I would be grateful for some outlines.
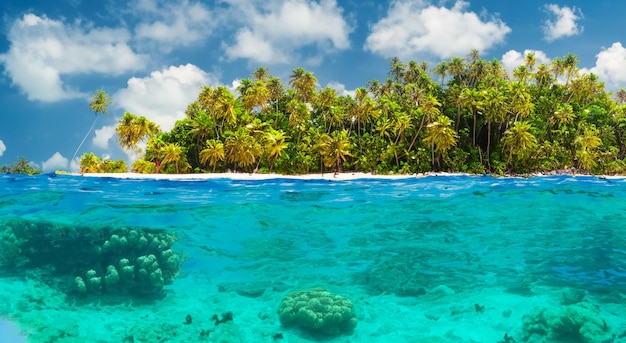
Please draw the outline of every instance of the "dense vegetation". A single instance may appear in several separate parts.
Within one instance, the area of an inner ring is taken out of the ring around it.
[[[202,88],[196,100],[187,106],[185,119],[178,121],[170,132],[161,132],[159,127],[142,116],[126,113],[116,126],[120,145],[125,149],[138,151],[144,157],[133,163],[132,170],[141,173],[181,173],[207,171],[275,172],[285,174],[297,174],[333,171],[354,171],[384,174],[441,171],[494,174],[544,172],[574,168],[579,172],[613,174],[626,172],[626,93],[623,89],[612,96],[595,74],[579,74],[577,57],[571,54],[538,66],[532,53],[525,55],[525,64],[516,68],[510,76],[498,60],[488,61],[481,59],[477,51],[473,51],[465,58],[454,58],[440,63],[431,70],[425,62],[402,62],[396,58],[390,61],[387,79],[383,82],[374,79],[358,89],[353,96],[339,94],[332,87],[319,88],[314,74],[301,68],[293,70],[287,85],[260,66],[250,78],[242,79],[236,96],[223,86]],[[138,148],[145,141],[145,150]]]
[[[21,157],[15,162],[9,166],[5,164],[0,167],[0,174],[20,174],[33,175],[40,174],[43,172],[39,168],[32,163],[28,161],[23,157]]]

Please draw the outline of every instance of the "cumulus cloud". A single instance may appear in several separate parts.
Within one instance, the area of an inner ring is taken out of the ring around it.
[[[6,146],[2,140],[0,140],[0,158],[3,155],[6,150]]]
[[[621,88],[626,88],[626,48],[624,48],[621,42],[615,42],[608,48],[602,49],[596,56],[596,62],[594,67],[588,69],[584,68],[581,69],[581,73],[594,73],[606,84],[608,89],[617,90]]]
[[[76,173],[80,171],[80,160],[78,157],[76,158],[70,162],[70,171]]]
[[[535,64],[535,68],[543,63],[548,64],[551,60],[543,51],[526,49],[523,53],[515,50],[510,50],[505,53],[501,58],[502,64],[505,69],[510,72],[521,65],[525,65],[525,56],[530,53],[534,54],[536,62]]]
[[[44,162],[42,164],[42,168],[44,172],[51,172],[57,170],[63,170],[67,169],[68,165],[68,159],[58,152],[55,152],[51,157]]]
[[[506,24],[496,17],[485,19],[473,12],[467,11],[468,3],[464,1],[457,1],[452,8],[438,7],[419,0],[398,0],[392,2],[385,17],[373,25],[364,45],[364,49],[388,58],[395,56],[405,60],[416,59],[422,54],[432,55],[439,58],[448,58],[454,56],[465,55],[474,49],[481,51],[487,50],[493,46],[503,42],[506,36],[511,30]]]
[[[114,136],[116,132],[115,130],[115,126],[104,126],[101,128],[95,130],[95,136],[92,141],[94,145],[103,149],[107,149],[109,140]]]
[[[0,56],[0,61],[4,66],[5,72],[16,86],[20,88],[30,100],[52,102],[84,95],[64,82],[64,76],[92,73],[119,75],[124,72],[142,69],[144,57],[135,53],[128,45],[130,36],[126,29],[95,28],[89,23],[78,21],[70,23],[26,13],[22,18],[15,20],[9,30],[7,38],[10,43],[9,50]]]
[[[135,4],[136,13],[142,18],[149,17],[135,27],[135,38],[140,40],[144,39],[158,43],[159,48],[168,51],[176,47],[183,46],[188,46],[202,40],[208,36],[216,23],[215,19],[211,13],[203,4],[190,2],[185,0],[175,3],[170,1],[142,0]]]
[[[114,101],[117,106],[136,115],[143,116],[160,125],[162,130],[170,130],[177,120],[184,118],[187,105],[196,99],[203,85],[217,85],[215,78],[191,63],[186,65],[174,66],[158,71],[154,71],[148,77],[138,78],[134,77],[128,80],[127,87],[116,92],[113,96]]]
[[[348,95],[354,98],[356,93],[356,90],[348,90],[345,85],[339,82],[334,81],[330,81],[327,86],[337,91],[338,96],[344,96]]]
[[[583,15],[581,11],[575,7],[569,7],[565,6],[561,7],[555,4],[546,4],[544,8],[551,18],[544,21],[543,30],[546,40],[550,42],[565,37],[578,35],[583,32],[583,27],[578,25],[577,21],[583,18]]]
[[[336,0],[322,0],[318,2],[312,1],[296,0],[261,2],[255,4],[231,0],[234,10],[241,12],[240,16],[246,20],[240,24],[244,26],[236,33],[233,44],[224,43],[225,52],[228,58],[233,59],[243,58],[257,63],[270,64],[293,63],[295,59],[303,59],[309,62],[320,63],[324,55],[339,50],[350,48],[349,35],[353,29],[342,15],[344,10],[338,6]],[[308,54],[303,51],[309,47],[313,47],[317,51]]]

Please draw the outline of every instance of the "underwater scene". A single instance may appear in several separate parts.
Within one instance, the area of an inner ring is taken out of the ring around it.
[[[626,179],[583,176],[553,176],[522,178],[453,175],[395,179],[313,180],[282,178],[249,181],[224,179],[149,180],[47,174],[36,176],[0,175],[0,342],[291,342],[456,342],[510,343],[515,342],[626,342]]]

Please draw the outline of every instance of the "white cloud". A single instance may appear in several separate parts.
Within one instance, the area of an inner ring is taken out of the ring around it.
[[[10,29],[7,38],[10,43],[10,49],[4,54],[0,55],[0,61],[4,66],[5,72],[11,79],[13,84],[19,87],[27,96],[29,100],[36,100],[44,102],[51,102],[83,96],[80,91],[65,83],[63,76],[94,73],[119,75],[125,71],[142,69],[144,57],[136,54],[127,44],[131,36],[123,29],[95,28],[92,24],[79,21],[70,24],[31,14],[25,14],[22,18],[15,20]]]
[[[42,163],[42,168],[44,172],[51,172],[57,170],[63,170],[67,169],[68,163],[68,159],[62,156],[59,152],[55,152],[49,159]]]
[[[183,0],[176,3],[170,1],[142,0],[137,3],[135,8],[139,18],[152,17],[145,22],[138,24],[135,28],[136,39],[144,39],[155,41],[161,49],[168,51],[176,47],[183,46],[188,46],[201,40],[208,36],[216,23],[211,13],[204,5]]]
[[[95,136],[92,141],[94,145],[103,149],[107,149],[109,140],[114,136],[116,132],[115,130],[115,126],[104,126],[100,129],[96,129],[95,132]]]
[[[353,30],[342,15],[343,9],[337,6],[336,0],[320,0],[319,2],[298,0],[259,2],[255,5],[250,3],[231,0],[234,9],[244,21],[240,22],[243,26],[237,33],[232,44],[224,43],[226,55],[231,59],[244,58],[258,63],[271,64],[291,63],[302,58],[308,62],[321,62],[324,55],[339,50],[350,48],[349,35]],[[317,50],[312,53],[305,53],[304,48],[313,47]]]
[[[583,67],[580,71],[582,73],[594,73],[607,85],[607,89],[617,90],[621,88],[626,88],[626,48],[624,48],[621,42],[615,42],[608,48],[602,49],[596,56],[596,63],[594,67],[588,69]]]
[[[3,155],[6,150],[6,147],[3,141],[1,139],[0,142],[0,158]]]
[[[338,96],[344,96],[348,95],[354,98],[356,93],[356,90],[347,90],[345,85],[339,82],[334,81],[330,81],[327,86],[337,91]]]
[[[503,54],[501,59],[503,67],[510,73],[515,69],[520,66],[525,64],[525,56],[529,53],[533,53],[535,56],[535,68],[543,63],[548,64],[551,60],[543,51],[526,49],[523,53],[521,53],[515,50],[510,50]]]
[[[465,55],[474,49],[484,51],[504,41],[505,37],[511,30],[505,23],[495,17],[484,20],[476,13],[467,11],[468,3],[464,1],[457,1],[452,8],[440,7],[429,5],[420,0],[398,0],[392,2],[386,16],[371,27],[371,32],[366,40],[364,49],[386,57],[396,56],[404,60],[415,59],[425,54],[441,58],[448,58],[454,56]]]
[[[70,162],[70,171],[76,173],[80,171],[80,157],[78,157],[76,158]]]
[[[543,30],[546,40],[550,42],[560,38],[577,35],[583,32],[583,27],[578,25],[577,21],[583,18],[583,15],[581,11],[575,7],[569,7],[565,6],[561,7],[555,4],[546,4],[545,7],[546,12],[550,14],[551,18],[546,20],[544,23]]]
[[[192,64],[186,64],[152,72],[149,77],[139,78],[134,77],[128,80],[127,87],[116,92],[113,96],[115,104],[124,110],[140,116],[144,116],[148,119],[160,125],[162,130],[168,131],[172,128],[177,120],[184,118],[187,105],[196,100],[202,86],[207,85],[214,85],[218,82],[209,74]]]

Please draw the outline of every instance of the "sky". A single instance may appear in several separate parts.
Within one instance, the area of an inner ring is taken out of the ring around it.
[[[533,50],[539,63],[571,53],[579,57],[581,72],[598,74],[608,91],[626,88],[626,36],[621,29],[622,16],[626,11],[626,1],[602,0],[591,1],[423,0],[364,1],[352,0],[138,0],[134,1],[118,0],[5,0],[1,9],[0,70],[0,165],[13,163],[22,156],[47,172],[58,170],[78,170],[78,160],[83,153],[92,152],[101,158],[124,159],[130,163],[132,158],[119,147],[115,130],[116,122],[127,112],[144,116],[168,130],[183,116],[187,105],[196,99],[201,87],[223,85],[234,89],[240,79],[249,77],[261,65],[287,84],[291,70],[301,67],[314,74],[320,87],[331,86],[345,95],[375,79],[386,80],[390,58],[397,56],[402,62],[425,61],[432,67],[453,57],[466,57],[472,49],[477,49],[484,60],[500,59],[508,71],[522,64],[525,53]],[[106,91],[113,101],[107,116],[89,111],[90,97],[99,89]]]

